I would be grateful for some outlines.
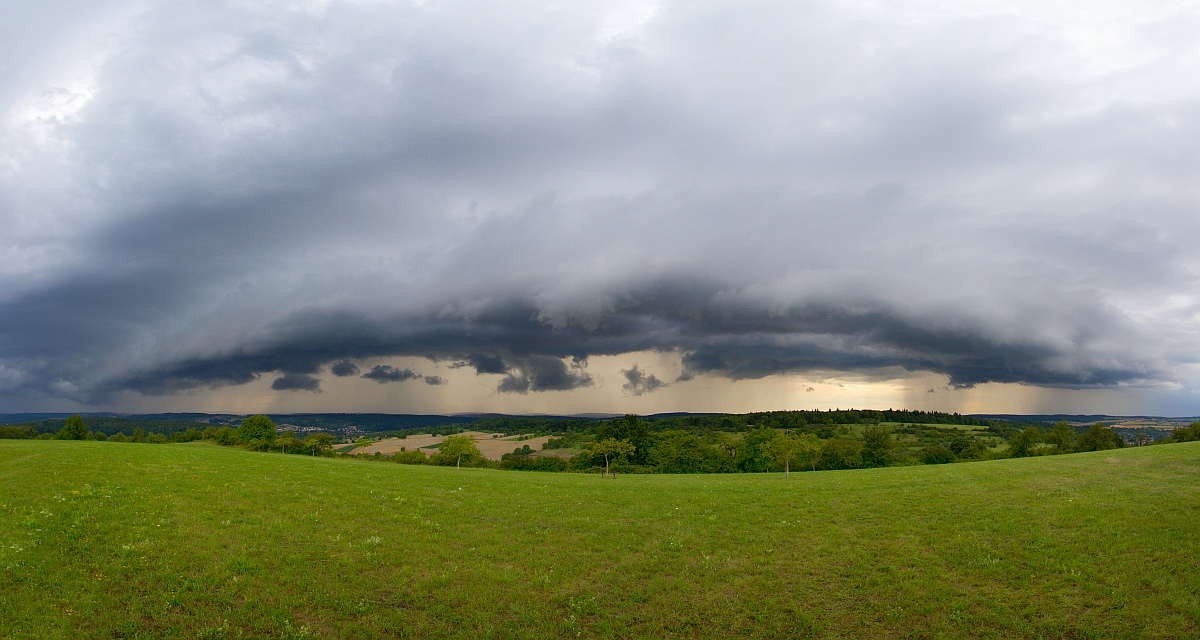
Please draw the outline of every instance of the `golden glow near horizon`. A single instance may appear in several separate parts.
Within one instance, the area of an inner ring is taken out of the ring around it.
[[[277,391],[269,388],[275,376],[268,374],[253,383],[156,397],[129,395],[120,399],[125,411],[272,413],[321,412],[443,414],[474,412],[533,414],[709,412],[735,413],[776,410],[857,408],[864,409],[905,409],[969,413],[1130,413],[1135,409],[1119,390],[1064,390],[1013,384],[988,383],[965,389],[950,388],[944,375],[910,372],[899,369],[875,372],[871,378],[840,372],[774,375],[759,379],[733,380],[708,374],[677,382],[681,367],[678,353],[641,352],[628,355],[591,357],[585,366],[594,383],[574,390],[517,394],[496,392],[499,375],[478,375],[469,367],[452,367],[450,361],[434,362],[420,358],[389,358],[360,361],[358,366],[365,372],[378,363],[446,379],[446,385],[429,385],[420,380],[381,384],[357,376],[341,378],[321,372],[321,392]],[[621,371],[636,365],[647,374],[655,376],[667,384],[652,392],[636,395],[622,387],[627,381]]]

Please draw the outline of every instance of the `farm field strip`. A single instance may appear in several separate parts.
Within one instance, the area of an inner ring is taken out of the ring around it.
[[[428,456],[437,452],[435,447],[445,441],[447,435],[415,434],[402,438],[391,438],[375,442],[368,446],[355,448],[349,453],[367,455],[373,455],[378,452],[382,455],[394,455],[404,450],[420,450]],[[534,450],[540,450],[545,443],[549,441],[550,436],[544,436],[519,440],[519,436],[495,437],[495,434],[473,431],[468,431],[457,435],[469,436],[474,440],[481,454],[489,460],[498,461],[504,454],[512,452],[523,445],[527,445]]]

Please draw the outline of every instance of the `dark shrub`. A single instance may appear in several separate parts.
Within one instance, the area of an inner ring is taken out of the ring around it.
[[[72,440],[82,440],[89,439],[89,432],[81,416],[79,415],[74,415],[67,418],[63,427],[57,434],[57,439]]]
[[[428,460],[426,456],[419,451],[415,449],[411,451],[403,451],[391,457],[391,462],[399,462],[403,465],[424,465]]]
[[[33,427],[25,425],[18,426],[0,425],[0,439],[31,439],[39,437],[39,432]]]
[[[893,457],[894,441],[889,430],[883,426],[868,426],[862,433],[863,443],[861,458],[864,467],[879,467],[886,466],[892,462]]]
[[[515,456],[500,462],[500,467],[504,469],[531,471],[556,472],[568,470],[569,466],[568,461],[562,458],[551,456]]]
[[[1034,447],[1043,440],[1041,430],[1031,427],[1020,432],[1012,438],[1009,444],[1009,455],[1014,458],[1030,456],[1034,454]]]
[[[1076,447],[1078,451],[1084,452],[1089,451],[1097,451],[1123,447],[1125,443],[1118,434],[1101,423],[1096,423],[1090,427],[1088,431],[1079,437]]]
[[[834,438],[823,442],[817,465],[822,469],[832,470],[861,468],[862,464],[861,455],[864,443],[859,439],[841,438]]]
[[[953,463],[956,459],[954,453],[949,449],[939,446],[924,447],[919,453],[918,457],[923,464],[942,464]]]

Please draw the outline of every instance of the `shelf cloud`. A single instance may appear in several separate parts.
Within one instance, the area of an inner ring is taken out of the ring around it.
[[[268,379],[280,394],[322,391],[322,376],[380,384],[421,379],[430,393],[447,379],[378,361],[413,356],[492,378],[496,392],[518,397],[612,384],[588,372],[588,358],[649,351],[676,354],[683,374],[663,381],[629,361],[616,384],[630,395],[650,394],[705,375],[740,381],[817,371],[936,373],[957,389],[992,382],[1059,388],[1152,388],[1194,393],[1200,353],[1200,196],[1194,176],[1200,175],[1200,12],[1193,4],[1105,2],[1075,9],[1030,2],[885,4],[831,2],[677,3],[238,3],[50,2],[0,10],[12,35],[0,48],[0,402],[16,408],[60,400],[101,406],[131,394],[166,395]]]

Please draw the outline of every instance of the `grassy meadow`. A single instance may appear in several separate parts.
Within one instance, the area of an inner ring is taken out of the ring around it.
[[[1200,442],[964,464],[791,474],[655,475],[617,477],[399,465],[258,453],[200,443],[168,445],[32,440],[0,442],[0,638],[464,637],[620,637],[1184,638],[1200,636]]]

